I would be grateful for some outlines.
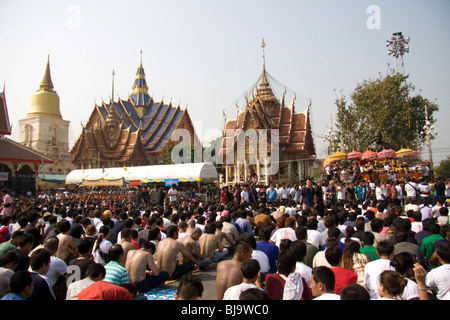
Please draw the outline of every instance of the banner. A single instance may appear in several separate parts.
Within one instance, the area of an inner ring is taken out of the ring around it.
[[[166,179],[165,182],[165,186],[172,186],[174,184],[178,186],[178,179]]]
[[[90,180],[92,181],[87,180],[83,180],[82,185],[85,186],[119,186],[123,185],[123,179],[118,179],[114,180]]]

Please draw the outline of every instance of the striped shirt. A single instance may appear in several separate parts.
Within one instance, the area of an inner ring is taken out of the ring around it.
[[[129,280],[127,270],[116,261],[110,261],[109,263],[105,265],[106,273],[104,280],[112,284],[119,285],[126,283],[129,283]]]

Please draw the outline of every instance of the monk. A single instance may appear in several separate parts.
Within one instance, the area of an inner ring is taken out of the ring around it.
[[[242,262],[246,260],[251,259],[252,255],[252,248],[248,244],[240,242],[236,247],[236,251],[233,257],[233,259],[220,262],[217,266],[216,281],[216,300],[223,300],[224,292],[229,288],[235,285],[242,284],[243,278],[240,270]]]

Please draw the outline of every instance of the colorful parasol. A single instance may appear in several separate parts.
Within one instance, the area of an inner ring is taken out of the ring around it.
[[[362,153],[357,151],[353,151],[347,154],[347,160],[360,160],[362,156]]]
[[[392,159],[394,159],[396,156],[396,151],[391,149],[385,149],[377,153],[377,158],[381,160]]]
[[[418,152],[413,150],[414,149],[401,149],[396,152],[396,157],[401,158],[416,157],[418,156]]]
[[[373,151],[367,151],[363,153],[361,157],[361,160],[366,161],[372,161],[377,159],[377,153]]]
[[[346,160],[347,158],[347,153],[337,152],[332,155],[331,155],[325,159],[323,165],[326,166],[327,166],[334,163],[342,160]]]

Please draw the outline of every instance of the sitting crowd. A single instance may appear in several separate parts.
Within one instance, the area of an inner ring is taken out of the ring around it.
[[[330,182],[327,186],[307,180],[302,186],[293,186],[284,192],[283,186],[258,187],[251,185],[232,193],[225,188],[219,192],[200,194],[193,192],[178,193],[174,185],[169,190],[140,188],[132,194],[128,189],[122,197],[118,191],[111,195],[72,197],[29,197],[13,203],[11,213],[1,216],[0,239],[0,296],[3,300],[128,299],[145,299],[145,293],[171,280],[180,280],[176,299],[194,299],[202,296],[202,281],[191,274],[199,269],[216,269],[216,300],[269,299],[274,300],[351,299],[450,300],[450,237],[447,202],[437,199],[434,206],[429,202],[409,198],[400,204],[394,199],[377,199],[377,185],[365,192],[363,200],[354,188],[355,199],[328,201]],[[332,196],[339,196],[337,189]]]

